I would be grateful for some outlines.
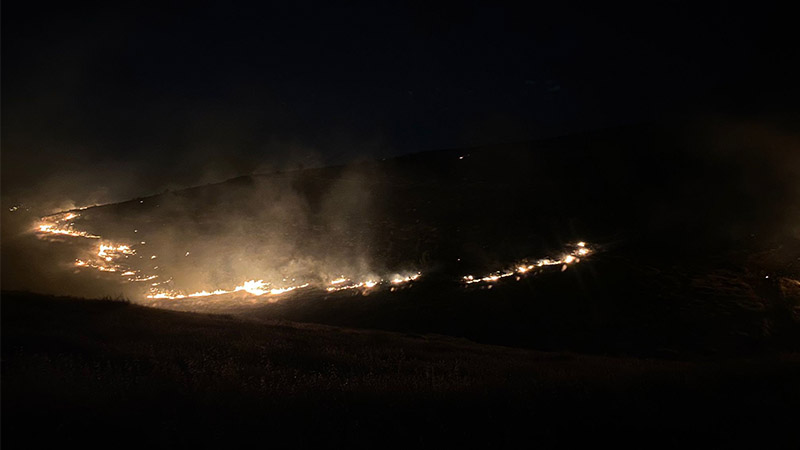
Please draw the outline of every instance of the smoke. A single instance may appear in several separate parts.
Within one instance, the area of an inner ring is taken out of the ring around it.
[[[377,277],[373,253],[376,224],[381,216],[380,184],[367,165],[352,166],[238,177],[223,183],[175,191],[79,211],[73,226],[103,237],[97,240],[60,236],[47,239],[59,242],[45,242],[35,238],[32,227],[37,215],[24,209],[3,212],[10,226],[4,228],[3,250],[4,268],[4,288],[95,296],[123,294],[138,299],[150,292],[190,293],[203,290],[230,289],[247,280],[264,280],[275,288],[290,287],[310,282],[323,284],[342,276],[357,279]],[[136,253],[107,262],[97,256],[97,246],[102,245],[129,245]],[[76,269],[73,264],[78,258],[96,265],[114,268],[115,272],[98,273],[85,267]],[[118,275],[123,272],[135,272],[141,282],[124,284]],[[74,277],[69,284],[64,282],[64,272]],[[116,277],[117,283],[97,281]],[[33,257],[37,264],[26,264]]]
[[[699,142],[692,148],[708,167],[713,167],[715,172],[723,176],[730,183],[713,186],[713,174],[709,184],[717,204],[732,213],[724,216],[730,218],[729,232],[735,235],[759,233],[774,236],[790,236],[796,239],[800,238],[800,134],[797,127],[798,117],[766,117],[754,118],[726,116],[716,116],[706,121]],[[738,224],[751,224],[749,230]]]
[[[142,225],[144,236],[153,235],[152,244],[165,258],[159,257],[175,280],[174,288],[181,291],[232,286],[250,279],[263,279],[278,285],[293,285],[299,282],[329,280],[345,274],[352,276],[363,274],[371,264],[371,225],[378,212],[375,208],[377,191],[370,189],[368,176],[361,172],[343,171],[332,180],[321,180],[321,188],[310,192],[298,186],[300,173],[294,172],[279,175],[244,177],[227,184],[223,189],[201,189],[165,195],[153,200],[158,202],[156,213],[148,212],[145,217],[155,214],[164,218],[152,232],[147,224]]]

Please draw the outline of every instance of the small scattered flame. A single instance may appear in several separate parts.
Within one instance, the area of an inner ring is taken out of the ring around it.
[[[505,278],[517,275],[517,280],[521,279],[520,275],[526,274],[538,268],[550,266],[562,265],[562,272],[571,264],[580,262],[580,256],[588,256],[591,252],[585,242],[581,241],[574,245],[574,249],[557,260],[547,258],[538,260],[535,264],[518,264],[514,270],[498,271],[488,275],[479,278],[472,275],[463,276],[462,281],[467,284],[482,283],[493,283]]]
[[[391,283],[395,285],[407,283],[413,281],[417,280],[421,275],[421,273],[415,273],[417,274],[407,275],[409,276],[396,275],[391,281]]]
[[[126,245],[100,244],[97,255],[102,258],[115,258],[121,255],[132,255],[136,252]]]
[[[144,282],[152,280],[158,278],[158,275],[149,275],[151,276],[137,277],[135,278],[130,281],[137,282]]]
[[[76,267],[85,267],[95,269],[102,272],[117,272],[120,270],[118,266],[99,264],[97,263],[78,259],[74,262]]]
[[[70,222],[81,215],[71,212],[66,213],[61,213],[41,218],[35,229],[38,234],[42,237],[49,236],[66,236],[87,238],[94,239],[98,239],[101,237],[84,231],[76,230],[73,228],[74,224]]]
[[[57,235],[88,238],[95,239],[99,239],[100,237],[86,232],[73,230],[73,229],[52,224],[43,224],[38,226],[38,232],[45,235]]]
[[[406,276],[396,274],[391,277],[374,279],[376,278],[369,278],[363,281],[353,281],[344,277],[331,281],[330,285],[325,289],[329,292],[333,292],[354,289],[358,289],[365,291],[384,285],[390,284],[394,285],[407,283],[416,280],[422,275],[418,272],[418,273]]]

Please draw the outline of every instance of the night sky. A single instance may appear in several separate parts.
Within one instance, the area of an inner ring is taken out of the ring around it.
[[[761,1],[738,7],[728,2],[668,2],[610,6],[531,4],[523,8],[494,2],[414,3],[388,7],[381,2],[341,5],[325,2],[147,4],[112,2],[48,3],[12,0],[2,4],[2,184],[4,204],[42,198],[80,203],[117,200],[169,188],[217,181],[240,174],[342,163],[358,158],[376,158],[423,150],[523,140],[691,113],[724,112],[755,114],[771,109],[791,108],[797,97],[795,61],[800,60],[790,14]]]

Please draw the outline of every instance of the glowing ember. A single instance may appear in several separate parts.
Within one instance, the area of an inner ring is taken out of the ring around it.
[[[384,282],[383,280],[367,280],[362,282],[346,284],[339,283],[335,286],[331,286],[326,288],[327,292],[332,292],[351,289],[359,289],[366,290],[371,289],[375,287]]]
[[[535,264],[521,264],[517,265],[515,270],[500,271],[478,278],[472,275],[468,275],[462,278],[462,281],[467,284],[482,283],[493,283],[505,278],[517,275],[516,279],[521,280],[520,274],[526,274],[538,268],[561,265],[561,271],[566,270],[569,264],[577,263],[581,262],[579,256],[584,256],[589,255],[591,251],[585,242],[581,241],[576,244],[574,250],[557,260],[547,258],[538,260]]]
[[[152,293],[146,297],[152,299],[175,299],[192,298],[216,296],[243,292],[256,296],[262,296],[266,294],[275,295],[279,295],[309,286],[308,282],[301,285],[267,289],[268,284],[261,280],[249,280],[231,290],[218,289],[213,291],[201,291],[189,294],[185,294],[169,291]]]
[[[212,292],[204,291],[202,291],[194,293],[188,295],[188,297],[200,297],[216,295],[220,295],[229,293],[229,291],[222,290],[220,289],[221,290],[216,290]]]
[[[406,283],[417,279],[421,276],[420,272],[415,274],[407,276],[397,275],[391,280],[391,283],[396,285]]]
[[[297,286],[293,286],[284,288],[274,288],[270,290],[270,294],[275,295],[277,295],[292,291],[296,289],[307,287],[310,285],[306,282],[305,284]]]
[[[43,234],[48,235],[60,235],[76,237],[81,237],[95,239],[99,239],[100,236],[93,235],[89,233],[81,231],[77,231],[70,228],[60,227],[56,225],[52,224],[44,224],[39,226],[38,231]]]
[[[500,273],[490,275],[480,278],[475,278],[474,276],[470,275],[463,277],[464,282],[468,284],[484,282],[495,282],[503,278],[509,277],[514,275],[514,272],[506,272]]]
[[[42,236],[63,236],[80,237],[94,239],[99,239],[100,237],[84,231],[75,230],[70,221],[80,216],[76,213],[68,212],[70,213],[61,213],[41,218],[39,223],[34,230]]]
[[[102,258],[115,257],[122,255],[132,255],[136,253],[130,247],[126,245],[101,244],[98,251],[97,255]]]
[[[118,267],[106,265],[88,261],[78,259],[74,263],[76,267],[85,267],[95,269],[102,272],[116,272],[120,270]]]
[[[136,282],[140,282],[149,281],[158,278],[158,275],[150,275],[152,276],[148,276],[139,278],[132,279],[131,281]]]

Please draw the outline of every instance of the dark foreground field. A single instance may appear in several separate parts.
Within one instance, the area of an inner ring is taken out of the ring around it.
[[[800,392],[800,355],[786,351],[767,351],[745,357],[675,359],[671,360],[545,352],[484,345],[448,337],[391,333],[155,310],[116,301],[92,301],[4,292],[2,296],[2,438],[3,448],[70,447],[230,447],[247,442],[259,447],[440,447],[444,446],[535,447],[612,444],[616,446],[655,447],[691,446],[767,448],[796,447],[800,442],[796,429]]]

